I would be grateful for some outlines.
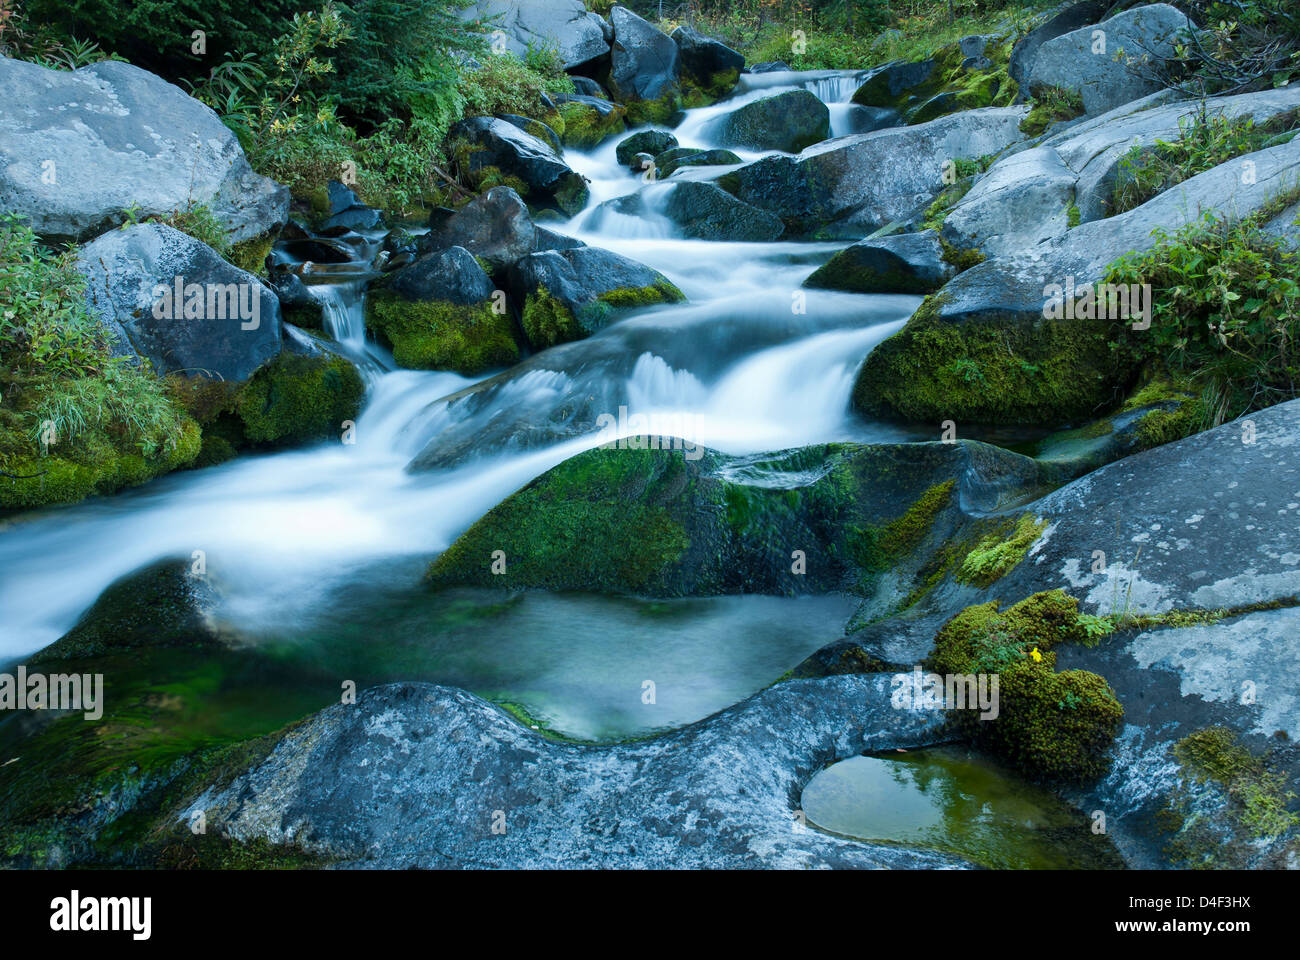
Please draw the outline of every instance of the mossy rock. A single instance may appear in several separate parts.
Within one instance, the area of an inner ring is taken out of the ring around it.
[[[246,438],[254,444],[280,444],[316,441],[339,437],[344,421],[355,419],[359,414],[365,389],[363,380],[354,365],[346,359],[334,355],[307,357],[283,353],[259,371],[236,395],[235,409],[243,424]]]
[[[981,66],[971,62],[956,43],[939,48],[928,60],[890,65],[869,78],[854,94],[852,102],[858,105],[897,110],[908,124],[921,124],[955,112],[994,106],[1009,106],[1016,101],[1020,90],[1007,71],[1012,44],[1008,41],[987,50]]]
[[[452,370],[466,376],[473,376],[494,368],[510,366],[520,360],[520,349],[516,337],[514,319],[506,312],[497,313],[492,301],[466,305],[442,301],[411,301],[389,291],[372,290],[366,301],[366,325],[382,341],[391,346],[395,361],[402,367],[413,369]]]
[[[938,318],[938,295],[928,298],[903,329],[876,347],[864,362],[853,389],[854,407],[870,416],[934,423],[1057,425],[1086,418],[1116,402],[1114,381],[1124,376],[1109,346],[1114,324],[1104,320],[1047,320],[1006,322],[992,307],[989,318],[949,324]]]
[[[996,601],[965,609],[941,628],[926,666],[942,675],[992,674],[999,678],[999,713],[996,719],[982,720],[968,710],[954,714],[956,728],[978,745],[1007,760],[1031,777],[1064,782],[1084,782],[1100,776],[1109,764],[1108,752],[1122,723],[1123,709],[1103,677],[1081,669],[1056,673],[1053,648],[1063,643],[1085,643],[1089,637],[1077,610],[1077,601],[1060,590],[1038,593],[1002,611]]]
[[[268,276],[266,263],[276,238],[272,233],[268,232],[255,237],[236,243],[231,247],[228,259],[235,266],[264,279]]]
[[[559,104],[558,111],[563,120],[563,131],[561,135],[564,146],[582,150],[591,149],[608,139],[625,131],[629,114],[628,109],[621,104],[610,104],[610,109],[603,111],[595,106],[575,100],[569,100]]]

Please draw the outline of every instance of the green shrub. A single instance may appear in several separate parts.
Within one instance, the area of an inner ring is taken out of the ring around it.
[[[530,59],[540,70],[509,52],[485,56],[479,69],[466,69],[461,82],[460,92],[464,99],[463,116],[490,116],[505,113],[534,117],[542,116],[541,96],[545,93],[573,93],[573,81],[560,70],[554,70],[554,62],[548,61],[544,54],[533,54],[530,49]]]
[[[1158,244],[1147,252],[1127,255],[1111,266],[1108,283],[1149,283],[1152,287],[1151,327],[1143,332],[1122,326],[1117,335],[1120,356],[1170,370],[1201,390],[1206,406],[1203,413],[1211,426],[1300,395],[1300,256],[1262,232],[1253,219],[1229,224],[1210,215],[1174,234],[1157,230]]]

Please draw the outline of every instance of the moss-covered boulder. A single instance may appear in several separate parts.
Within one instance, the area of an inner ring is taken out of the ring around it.
[[[898,607],[912,590],[911,578],[961,525],[966,511],[992,508],[1008,488],[1022,491],[1037,481],[1033,462],[980,444],[823,445],[758,457],[730,458],[681,441],[636,436],[578,455],[547,472],[485,515],[432,565],[429,578],[438,585],[469,584],[500,587],[590,590],[669,596],[749,592],[792,594],[840,589],[881,597],[880,608]],[[609,534],[624,528],[628,536]]]
[[[609,15],[614,34],[608,76],[605,84],[615,99],[626,106],[630,123],[666,124],[681,110],[682,93],[679,81],[681,61],[678,45],[655,26],[625,7],[615,6]]]
[[[632,162],[639,153],[648,153],[655,156],[678,146],[677,138],[670,132],[659,130],[641,130],[620,141],[616,148],[616,158],[619,165],[638,167]]]
[[[925,61],[892,63],[874,72],[855,92],[851,102],[861,106],[897,110],[908,124],[923,123],[954,112],[993,106],[1009,106],[1015,102],[1020,91],[1007,70],[1011,49],[1011,42],[973,37],[942,47]],[[980,53],[976,56],[969,41],[979,41]]]
[[[588,150],[625,131],[628,115],[627,107],[598,97],[575,94],[556,95],[558,110],[564,121],[563,142],[565,146],[581,150]]]
[[[29,659],[30,664],[87,659],[145,647],[155,648],[179,646],[195,649],[219,645],[219,635],[211,616],[218,597],[206,576],[195,574],[190,560],[169,560],[159,562],[123,577],[108,587],[67,634]]]
[[[600,248],[579,247],[569,249],[544,251],[522,258],[509,273],[514,302],[522,304],[521,325],[529,344],[537,350],[589,336],[615,320],[620,312],[631,308],[682,301],[685,295],[659,272],[630,259]]]
[[[679,49],[681,66],[679,82],[683,89],[684,105],[690,107],[701,106],[730,94],[735,87],[745,66],[744,56],[717,40],[706,36],[688,25],[675,27],[670,36]]]
[[[491,117],[475,117],[456,123],[448,133],[448,148],[460,171],[477,191],[485,191],[501,185],[510,186],[534,208],[555,209],[569,215],[576,213],[585,205],[588,193],[586,181],[566,164],[550,145],[507,121]]]
[[[956,268],[944,260],[944,252],[938,234],[932,230],[913,234],[897,234],[879,238],[863,240],[837,253],[809,276],[803,285],[813,288],[865,293],[929,294],[936,291],[957,273]]]
[[[719,144],[763,151],[776,150],[794,154],[830,136],[829,108],[814,94],[806,90],[794,90],[752,101],[727,114],[721,122],[717,137]]]
[[[1050,320],[998,311],[996,291],[990,291],[986,309],[958,323],[946,322],[938,313],[946,294],[932,295],[899,332],[876,347],[862,365],[853,390],[854,407],[869,415],[936,424],[946,420],[969,424],[1059,424],[1087,418],[1116,402],[1115,382],[1122,375],[1109,346],[1114,324],[1111,320]]]

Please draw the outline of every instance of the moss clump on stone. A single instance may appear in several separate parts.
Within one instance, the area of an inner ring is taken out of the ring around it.
[[[306,357],[283,353],[256,373],[236,395],[235,410],[242,421],[246,438],[255,445],[322,440],[339,436],[344,421],[357,418],[364,394],[364,383],[355,367],[347,360],[338,356]]]
[[[610,137],[626,130],[627,107],[613,103],[613,109],[603,114],[597,108],[579,101],[567,101],[559,105],[559,113],[563,119],[562,139],[565,146],[582,150],[591,149]]]
[[[1211,419],[1205,402],[1190,380],[1165,373],[1157,373],[1125,402],[1123,411],[1131,411],[1152,408],[1136,424],[1137,450],[1144,450],[1183,439],[1211,426]]]
[[[967,608],[947,623],[936,637],[934,651],[926,665],[944,675],[995,674],[999,679],[999,716],[993,720],[981,720],[969,710],[956,713],[954,721],[962,733],[979,745],[1008,760],[1030,776],[1076,783],[1100,776],[1108,763],[1106,756],[1121,723],[1123,710],[1104,678],[1084,670],[1056,672],[1053,647],[1064,642],[1088,642],[1088,632],[1077,611],[1077,600],[1058,590],[1036,594],[1002,611],[996,601]]]
[[[1020,131],[1030,138],[1042,135],[1053,122],[1076,119],[1085,113],[1081,96],[1078,92],[1066,90],[1058,87],[1048,87],[1033,91],[1033,106],[1029,113],[1020,123]]]
[[[960,272],[967,270],[985,261],[987,257],[977,249],[964,249],[956,247],[941,236],[940,241],[943,260],[956,268]]]
[[[991,319],[949,324],[938,317],[942,293],[928,298],[903,329],[874,349],[863,364],[854,387],[854,405],[867,415],[935,423],[950,419],[958,422],[1051,425],[1082,419],[1111,402],[1117,369],[1109,345],[1111,323],[1104,321],[1051,321],[1006,323]]]
[[[958,581],[984,587],[990,586],[1019,564],[1046,527],[1046,522],[1028,514],[1019,519],[1006,537],[995,535],[984,538],[968,553],[956,575]]]
[[[608,323],[615,311],[682,301],[686,298],[677,287],[667,281],[658,281],[643,287],[615,288],[598,294],[595,298],[572,309],[541,286],[527,296],[521,312],[521,326],[530,345],[539,351],[561,343],[582,339]]]
[[[520,359],[513,318],[507,313],[497,313],[490,301],[465,306],[442,301],[410,301],[387,291],[372,290],[366,301],[366,326],[392,348],[395,361],[402,367],[416,369],[452,370],[467,376],[473,376],[490,369],[512,365]]]
[[[892,72],[887,70],[876,74],[860,87],[851,100],[856,104],[897,110],[908,124],[924,123],[955,112],[994,106],[1010,106],[1018,97],[1018,87],[1007,71],[1012,43],[1008,41],[986,50],[987,63],[977,68],[964,66],[967,60],[956,43],[939,48],[930,58],[931,68],[925,78],[896,94],[891,89]]]
[[[1269,771],[1264,759],[1256,756],[1242,743],[1235,732],[1223,727],[1212,727],[1194,732],[1174,745],[1173,754],[1182,766],[1184,774],[1196,781],[1215,781],[1226,790],[1231,803],[1231,814],[1254,839],[1272,839],[1300,824],[1300,816],[1288,810],[1288,801],[1295,799],[1295,794],[1285,789],[1286,777]]]
[[[474,525],[431,565],[427,578],[436,585],[461,584],[552,589],[593,589],[598,591],[666,595],[666,578],[691,544],[676,508],[682,488],[691,482],[685,460],[680,454],[631,449],[613,451],[594,449],[567,460],[510,497]],[[504,573],[493,574],[494,551],[503,551]]]
[[[891,568],[902,557],[913,552],[932,527],[937,516],[950,503],[955,481],[949,480],[929,488],[904,515],[881,527],[863,526],[849,530],[847,543],[851,558],[867,574],[882,572]]]
[[[228,260],[237,267],[264,279],[267,275],[266,261],[271,252],[276,237],[269,232],[231,245]]]
[[[584,335],[573,314],[567,306],[553,296],[547,289],[539,286],[535,292],[528,295],[521,312],[521,325],[529,343],[535,350],[543,350],[560,343],[581,339]]]

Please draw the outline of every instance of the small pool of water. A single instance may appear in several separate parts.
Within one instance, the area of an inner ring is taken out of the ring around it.
[[[946,746],[880,757],[859,756],[834,764],[816,775],[803,791],[802,806],[807,821],[828,831],[865,840],[894,842],[946,851],[993,869],[1120,869],[1124,866],[1106,836],[1092,834],[1091,820],[1047,790],[1037,786],[966,747]]]

